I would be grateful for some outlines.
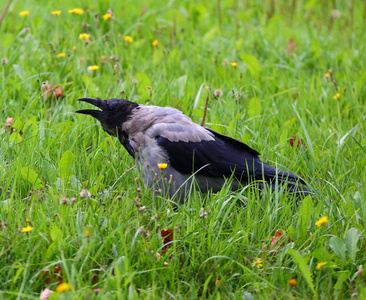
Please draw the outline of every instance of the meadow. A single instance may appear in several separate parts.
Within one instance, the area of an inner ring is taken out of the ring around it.
[[[0,14],[8,2],[0,30],[0,299],[40,299],[77,299],[366,299],[365,251],[366,197],[366,101],[366,2],[358,0],[298,0],[244,1],[240,0],[194,1],[106,1],[66,0],[59,2],[36,0],[12,1],[1,1]],[[262,161],[299,175],[308,183],[313,195],[300,199],[279,191],[262,193],[247,187],[237,191],[230,191],[230,180],[217,194],[194,191],[183,205],[159,196],[143,186],[133,160],[117,139],[106,134],[96,120],[74,112],[87,106],[76,99],[83,97],[122,98],[144,104],[176,107],[199,124],[203,118],[205,102],[209,98],[205,126],[244,142],[260,152]]]

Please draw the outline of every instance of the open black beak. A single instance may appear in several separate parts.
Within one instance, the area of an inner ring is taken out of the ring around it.
[[[99,119],[103,116],[104,101],[98,98],[79,98],[78,101],[81,101],[89,103],[94,105],[102,109],[102,111],[98,110],[87,109],[85,110],[77,110],[76,113],[87,114]]]

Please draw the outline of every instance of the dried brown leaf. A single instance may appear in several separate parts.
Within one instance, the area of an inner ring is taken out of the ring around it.
[[[166,230],[161,230],[161,235],[163,238],[162,244],[164,247],[162,249],[162,254],[165,254],[167,251],[171,246],[171,244],[167,244],[173,241],[174,235],[174,229],[168,229]]]
[[[62,270],[61,266],[55,266],[55,267],[52,273],[49,268],[41,271],[41,278],[44,278],[46,284],[49,285],[54,282],[57,281],[58,283],[59,284],[63,282],[62,274]]]
[[[281,230],[277,230],[279,231],[276,231],[274,236],[271,236],[271,248],[274,248],[279,242],[283,240],[283,239],[280,238],[283,236],[284,232]]]
[[[302,145],[306,147],[306,146],[305,142],[301,139],[297,139],[297,138],[298,137],[294,136],[292,137],[288,140],[292,148],[293,147],[294,147],[296,140],[298,140],[297,144],[297,148],[300,148],[300,145]]]
[[[290,38],[287,45],[287,54],[290,55],[294,52],[297,48],[298,47],[293,38]]]

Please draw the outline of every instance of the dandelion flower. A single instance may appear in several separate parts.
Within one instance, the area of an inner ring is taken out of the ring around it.
[[[60,53],[56,55],[58,56],[55,57],[59,58],[63,58],[65,55],[65,53],[63,52]]]
[[[30,11],[28,10],[24,10],[26,11],[21,11],[19,14],[19,16],[24,17],[28,16],[30,13]]]
[[[133,38],[132,37],[127,35],[127,36],[124,37],[124,41],[128,43],[132,43],[133,42]]]
[[[321,217],[316,223],[315,221],[315,225],[319,227],[323,225],[328,222],[328,217],[326,216]]]
[[[327,73],[325,73],[324,76],[327,80],[329,78],[329,74]]]
[[[216,98],[221,97],[223,94],[222,90],[220,89],[215,89],[213,93]]]
[[[297,284],[297,280],[293,278],[289,280],[289,285],[292,287],[296,285]]]
[[[61,294],[62,293],[66,292],[67,291],[71,288],[71,285],[67,283],[64,282],[60,284],[56,287],[56,292]]]
[[[263,267],[262,260],[260,258],[256,258],[254,262],[252,263],[252,267],[257,267],[258,270],[260,268]]]
[[[30,220],[28,219],[25,220],[27,221],[25,222],[30,223]]]
[[[84,13],[84,10],[80,8],[75,8],[67,11],[72,14],[80,15]]]
[[[234,61],[230,63],[232,67],[233,66],[235,69],[238,65],[238,62]]]
[[[74,51],[78,50],[77,49],[76,45],[75,47],[74,45],[72,49],[74,50],[72,51]]]
[[[112,18],[114,16],[110,13],[105,13],[107,14],[103,15],[103,19],[106,20],[108,20]]]
[[[336,96],[335,94],[333,98],[337,100],[340,98],[340,94],[338,93],[336,93]]]
[[[54,10],[56,11],[52,11],[51,14],[54,15],[59,16],[61,14],[61,10]]]
[[[28,226],[24,228],[22,228],[21,232],[28,233],[33,230],[33,227],[29,226]]]
[[[158,40],[154,40],[152,43],[153,46],[157,46],[158,44]]]
[[[332,71],[330,70],[328,70],[328,72],[331,76],[332,75]]]
[[[79,35],[79,39],[89,39],[90,37],[91,36],[87,33],[80,33]]]
[[[167,168],[167,164],[165,163],[159,163],[158,166],[160,170],[165,170],[163,169]]]
[[[316,267],[317,270],[321,269],[323,266],[327,264],[327,262],[321,262],[317,264]]]
[[[99,66],[95,65],[91,65],[93,66],[89,66],[88,69],[88,70],[95,71],[99,69]]]

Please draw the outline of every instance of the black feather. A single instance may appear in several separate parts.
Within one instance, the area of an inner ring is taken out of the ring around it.
[[[303,181],[295,175],[291,173],[279,170],[261,161],[258,156],[258,152],[241,142],[235,139],[219,134],[211,129],[207,129],[215,135],[214,141],[188,142],[172,142],[168,139],[161,136],[157,138],[157,142],[168,154],[170,162],[173,168],[184,174],[189,174],[196,173],[204,176],[213,177],[224,177],[228,178],[233,175],[239,181],[245,184],[251,181],[265,181],[274,185],[276,177],[279,182],[289,182],[287,189],[292,192],[304,192],[307,190],[302,187],[297,187],[297,183],[303,184]]]

